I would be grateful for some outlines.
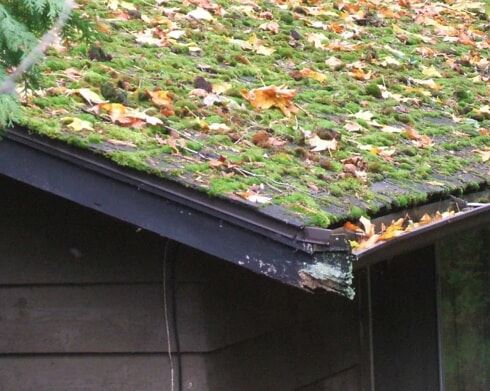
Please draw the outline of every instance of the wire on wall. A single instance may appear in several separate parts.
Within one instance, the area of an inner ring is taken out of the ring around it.
[[[176,256],[178,244],[168,239],[165,243],[162,268],[163,272],[163,299],[165,327],[165,331],[167,342],[167,347],[170,369],[170,383],[171,391],[182,391],[182,367],[177,317],[176,282]],[[169,319],[168,297],[170,292],[172,302],[172,323]],[[174,336],[176,357],[177,372],[175,366],[172,342],[172,335]],[[167,268],[170,273],[167,275]],[[173,331],[171,334],[171,326]],[[171,288],[169,293],[168,288]]]

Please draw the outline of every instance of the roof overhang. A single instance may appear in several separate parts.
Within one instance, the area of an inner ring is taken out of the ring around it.
[[[402,252],[429,244],[442,235],[462,229],[490,222],[490,205],[484,205],[456,215],[367,250],[356,255],[352,254],[347,235],[341,230],[332,230],[308,227],[284,222],[260,213],[254,208],[207,195],[174,182],[121,167],[103,157],[48,138],[30,134],[22,128],[9,129],[0,143],[0,174],[40,189],[208,253],[245,268],[290,285],[307,289],[322,289],[335,292],[348,297],[353,297],[352,280],[352,270],[373,262],[388,258]]]

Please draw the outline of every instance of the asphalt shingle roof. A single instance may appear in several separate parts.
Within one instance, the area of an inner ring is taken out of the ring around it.
[[[425,202],[430,198],[487,187],[490,177],[490,85],[490,20],[484,1],[449,1],[441,2],[374,0],[347,1],[283,0],[257,1],[246,0],[122,1],[80,0],[79,12],[92,20],[98,32],[97,42],[60,43],[50,50],[41,67],[41,88],[25,97],[22,124],[34,132],[65,141],[104,155],[120,164],[170,179],[213,195],[248,204],[285,220],[326,227],[366,214],[374,215]]]

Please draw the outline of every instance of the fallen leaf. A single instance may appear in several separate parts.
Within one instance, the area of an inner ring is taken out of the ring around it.
[[[277,34],[279,31],[279,24],[276,22],[265,22],[258,27],[262,29],[262,30],[266,30],[270,31],[274,34]]]
[[[256,145],[263,148],[269,148],[274,147],[281,146],[285,144],[285,141],[277,139],[276,137],[270,135],[267,131],[263,130],[256,132],[252,137],[252,142]]]
[[[400,61],[399,61],[395,58],[391,56],[388,56],[384,58],[379,64],[384,67],[399,67],[402,65]]]
[[[263,204],[270,203],[272,199],[271,197],[268,197],[260,194],[254,191],[249,190],[249,191],[240,192],[236,192],[236,194],[248,201],[254,203]]]
[[[422,65],[422,73],[424,76],[431,77],[436,77],[441,78],[442,76],[438,70],[433,66],[427,67]]]
[[[231,128],[227,125],[223,123],[213,123],[208,126],[208,127],[210,131],[216,132],[225,133],[231,130]]]
[[[372,112],[368,111],[362,111],[362,110],[353,115],[355,118],[367,121],[371,121],[371,120],[374,116],[374,114]]]
[[[317,135],[315,134],[314,136],[309,139],[308,140],[308,144],[312,147],[311,151],[314,152],[318,152],[326,150],[336,150],[338,145],[338,141],[334,138],[330,140],[326,140],[322,139]]]
[[[242,90],[242,96],[257,110],[267,109],[275,107],[279,108],[288,118],[292,113],[296,113],[298,109],[292,101],[296,94],[296,90],[273,86],[269,86],[249,90],[251,91]]]
[[[155,91],[148,91],[147,93],[150,98],[152,103],[160,109],[161,114],[166,115],[164,116],[169,116],[174,114],[173,101],[172,95],[168,91],[159,90]]]
[[[371,222],[369,219],[364,216],[361,216],[359,220],[359,222],[363,225],[364,229],[364,233],[366,237],[371,237],[375,235],[375,227]]]
[[[400,218],[389,225],[379,237],[380,242],[381,241],[385,241],[390,240],[403,234],[405,230],[404,229],[403,225],[405,221],[405,218]]]
[[[309,68],[304,68],[298,72],[304,77],[313,79],[321,83],[323,83],[327,78],[325,75],[319,72],[313,70]]]
[[[91,105],[96,104],[101,104],[107,102],[106,100],[105,100],[99,95],[91,90],[87,88],[81,88],[77,90],[76,90],[81,97],[89,104]]]
[[[365,128],[358,124],[357,122],[347,121],[344,126],[344,130],[345,129],[350,132],[359,132],[365,129]]]
[[[347,159],[342,160],[343,166],[343,173],[348,175],[353,176],[364,181],[367,179],[367,163],[362,157],[358,156],[354,156]]]
[[[342,68],[344,64],[341,60],[336,57],[332,56],[326,60],[325,63],[331,70],[336,71]]]
[[[232,88],[232,87],[231,83],[221,82],[222,83],[218,83],[212,84],[212,91],[216,94],[220,95],[225,93]]]
[[[365,81],[370,79],[372,75],[372,72],[370,71],[366,72],[361,68],[353,68],[349,73],[349,75],[355,78],[356,80]]]
[[[117,103],[103,103],[96,106],[95,107],[95,111],[98,113],[103,113],[109,115],[110,118],[112,122],[116,122],[117,121],[121,118],[125,117],[126,113],[127,113],[127,109],[124,105]]]
[[[64,123],[66,126],[74,131],[78,131],[87,130],[92,131],[94,130],[91,122],[75,117],[66,117],[61,119],[62,123]]]
[[[472,151],[475,152],[480,155],[482,162],[486,162],[490,160],[490,148],[487,148],[483,149],[477,149]]]
[[[146,124],[155,125],[160,125],[164,123],[158,118],[147,114],[143,112],[131,109],[119,103],[105,103],[94,106],[92,111],[98,114],[104,114],[109,116],[112,122],[125,127],[133,127],[138,128],[142,127]]]
[[[347,231],[359,233],[363,233],[363,230],[355,224],[349,221],[344,224],[343,228],[347,230]]]
[[[128,141],[113,139],[108,139],[107,142],[112,143],[110,144],[121,146],[136,147],[136,144],[132,143],[133,142]]]
[[[418,147],[420,147],[424,148],[433,145],[432,140],[429,136],[425,135],[422,135],[415,130],[415,129],[411,127],[407,127],[405,131],[405,135]]]
[[[425,80],[411,78],[410,80],[414,83],[420,85],[427,87],[436,91],[441,90],[442,88],[442,86],[441,86],[436,83],[435,83],[433,79],[429,79]]]
[[[324,48],[323,41],[327,40],[327,38],[324,34],[316,33],[311,33],[307,35],[307,42],[311,43],[313,44],[315,48]]]
[[[198,7],[190,12],[186,15],[197,20],[211,21],[213,18],[212,14],[206,10],[200,7]]]
[[[388,126],[384,126],[380,129],[382,132],[391,133],[402,133],[403,131],[404,130],[398,127],[392,126],[386,125]]]

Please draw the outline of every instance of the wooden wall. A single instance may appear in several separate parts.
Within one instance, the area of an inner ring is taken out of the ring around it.
[[[0,390],[66,391],[73,390],[170,390],[170,363],[168,354],[162,289],[164,239],[0,177]],[[178,356],[172,316],[175,312],[181,354],[182,390],[255,390],[301,390],[305,391],[360,390],[359,305],[334,295],[313,295],[283,286],[181,245],[177,251],[171,251],[168,258],[175,262],[175,290],[172,289],[172,267],[167,263],[167,308],[174,367],[178,367]]]

